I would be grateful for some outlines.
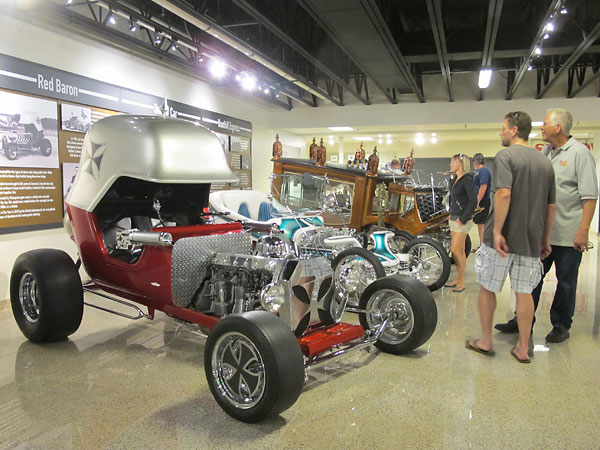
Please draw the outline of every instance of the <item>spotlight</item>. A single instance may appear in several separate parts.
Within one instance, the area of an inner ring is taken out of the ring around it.
[[[391,143],[392,145],[392,140],[391,138],[387,138],[386,140],[386,144],[390,145]]]
[[[545,33],[543,37],[544,41],[545,40],[550,38],[550,35],[547,33]]]
[[[532,71],[533,68],[530,64],[527,69],[528,71]]]
[[[65,3],[70,4],[72,3],[72,0],[66,0],[68,1]]]
[[[554,31],[554,27],[552,22],[551,22],[547,23],[547,24],[545,28],[545,31],[549,32],[553,32]]]
[[[158,32],[157,32],[155,36],[155,38],[154,43],[157,44],[157,45],[161,43],[162,39],[162,33]]]
[[[432,137],[431,137],[430,141],[433,145],[434,144],[438,142],[438,138],[434,136]]]
[[[246,74],[242,76],[242,78],[240,82],[244,90],[251,91],[255,89],[257,81],[254,77],[251,76]]]
[[[382,144],[383,143],[383,139],[382,138],[378,138],[378,144]]]
[[[492,74],[492,70],[488,69],[483,69],[485,70],[480,70],[478,83],[478,87],[481,89],[486,89],[490,84]]]
[[[130,23],[129,30],[131,32],[135,32],[137,30],[137,26],[133,19],[130,19]]]
[[[266,94],[268,95],[270,93],[270,89],[269,88],[265,88],[263,91],[265,95]]]
[[[421,133],[421,136],[417,135],[417,136],[414,141],[415,141],[415,144],[419,146],[423,145],[425,143],[425,139],[423,137]]]
[[[108,18],[108,22],[113,25],[115,25],[117,23],[117,19],[115,15],[114,15],[111,11]]]
[[[172,51],[176,51],[178,47],[177,46],[175,43],[172,43],[170,47],[171,52]]]
[[[223,61],[217,59],[213,59],[211,62],[210,69],[209,69],[211,73],[215,78],[219,78],[219,79],[225,76],[227,70],[226,66],[223,62]]]
[[[235,77],[236,81],[240,81],[241,79],[240,75],[238,74],[237,73]]]
[[[415,135],[418,137],[422,137],[423,135],[423,133],[419,132]],[[390,137],[390,135],[386,135],[389,137]]]
[[[535,47],[534,53],[537,55],[541,55],[542,51],[540,47],[538,46],[539,47]]]
[[[278,93],[274,96],[277,98],[281,97],[280,96]]]
[[[564,14],[563,15],[568,13],[568,12],[567,8],[563,6],[560,11],[560,14]]]
[[[329,144],[330,146],[334,145],[334,140],[332,139],[329,140]]]
[[[204,61],[204,60],[203,56],[199,56],[201,57],[198,57],[198,62],[200,62],[200,63]]]

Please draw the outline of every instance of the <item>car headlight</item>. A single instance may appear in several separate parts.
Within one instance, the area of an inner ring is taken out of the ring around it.
[[[261,293],[261,304],[265,310],[274,313],[278,313],[282,306],[285,302],[286,296],[286,291],[285,287],[281,284],[277,283],[271,283],[264,288]]]

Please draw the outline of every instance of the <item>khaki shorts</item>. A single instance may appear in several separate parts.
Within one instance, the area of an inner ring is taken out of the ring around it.
[[[454,220],[449,219],[449,223],[450,231],[453,232],[458,232],[466,234],[468,234],[470,230],[473,225],[473,221],[469,220],[466,224],[460,225]]]

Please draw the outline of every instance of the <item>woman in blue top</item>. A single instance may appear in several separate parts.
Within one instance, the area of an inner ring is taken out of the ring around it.
[[[454,292],[462,292],[465,288],[465,273],[466,263],[465,244],[466,238],[473,223],[472,218],[477,202],[476,190],[473,179],[470,173],[470,161],[468,156],[461,154],[456,154],[451,158],[450,167],[450,171],[457,176],[450,190],[450,214],[449,223],[451,234],[451,248],[452,254],[457,270],[457,278],[453,281],[446,284],[447,287],[452,287]]]

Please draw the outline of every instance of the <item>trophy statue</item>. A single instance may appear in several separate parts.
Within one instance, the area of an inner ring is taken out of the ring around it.
[[[280,135],[276,134],[276,139],[273,145],[272,155],[274,160],[280,159],[282,156],[282,144],[279,140],[279,136]]]
[[[379,163],[379,158],[377,154],[377,146],[375,146],[373,150],[373,153],[370,155],[368,160],[366,176],[373,176],[373,177],[377,175]]]
[[[318,146],[315,141],[317,140],[313,137],[312,143],[310,146],[309,151],[309,155],[311,160],[316,161],[317,159],[317,154]]]
[[[414,149],[411,149],[410,155],[406,158],[404,160],[402,168],[403,172],[403,174],[407,175],[411,175],[415,163],[414,154]]]
[[[323,144],[323,138],[321,138],[319,147],[317,149],[317,156],[315,165],[318,166],[324,166],[326,161],[326,148]]]

